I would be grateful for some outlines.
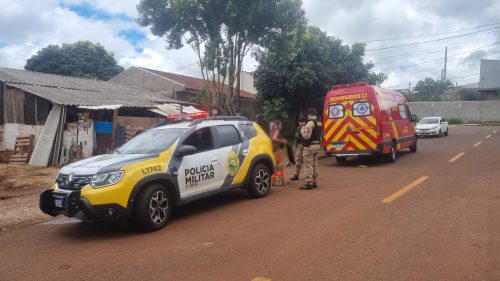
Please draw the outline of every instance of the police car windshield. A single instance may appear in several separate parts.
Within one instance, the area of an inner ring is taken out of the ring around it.
[[[133,138],[122,146],[116,150],[116,153],[123,154],[144,154],[159,153],[164,151],[168,149],[179,137],[186,129],[182,128],[171,128],[167,129],[159,129],[146,131],[140,134]]]
[[[439,123],[439,118],[424,118],[419,121],[420,124],[435,124]]]

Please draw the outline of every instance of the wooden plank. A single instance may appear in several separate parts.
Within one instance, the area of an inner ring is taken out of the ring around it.
[[[42,132],[38,140],[32,155],[30,159],[30,165],[35,166],[46,166],[49,164],[50,156],[51,156],[56,136],[57,130],[61,121],[61,113],[62,109],[60,105],[55,104],[50,112]]]

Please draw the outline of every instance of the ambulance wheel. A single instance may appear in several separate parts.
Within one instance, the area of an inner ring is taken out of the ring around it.
[[[414,153],[417,152],[417,138],[415,138],[414,142],[410,147],[410,152]]]
[[[336,157],[336,162],[338,163],[342,163],[346,162],[347,158],[348,157]]]
[[[263,164],[257,164],[252,171],[250,182],[247,190],[252,197],[257,198],[264,197],[270,192],[271,184],[271,179],[272,175],[269,167]]]
[[[391,163],[395,162],[397,154],[396,149],[396,145],[393,143],[392,142],[391,149],[391,150],[389,154],[383,155],[385,156],[385,160],[387,163]]]
[[[154,231],[163,228],[167,223],[170,217],[172,205],[171,198],[167,188],[159,184],[152,184],[141,191],[137,198],[133,215],[133,221],[138,227],[146,231]]]

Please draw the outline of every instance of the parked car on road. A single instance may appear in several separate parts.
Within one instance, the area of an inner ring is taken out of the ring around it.
[[[448,123],[444,118],[440,117],[426,117],[421,119],[420,120],[416,125],[417,135],[418,136],[439,136],[437,137],[444,136],[442,135],[447,136],[449,130]]]
[[[274,166],[274,158],[271,141],[264,131],[255,123],[240,117],[218,117],[205,120],[200,119],[189,123],[181,123],[153,128],[138,135],[111,154],[97,156],[67,165],[61,169],[52,187],[42,192],[40,196],[40,208],[44,213],[54,216],[60,214],[86,221],[102,220],[107,221],[126,221],[131,219],[139,226],[146,230],[156,230],[164,227],[169,219],[172,208],[192,201],[211,196],[235,188],[245,188],[254,197],[264,197],[269,193]]]

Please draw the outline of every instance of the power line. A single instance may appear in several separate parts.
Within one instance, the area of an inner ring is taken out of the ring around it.
[[[437,42],[461,37],[468,36],[476,34],[493,30],[498,29],[500,28],[500,25],[496,27],[490,28],[474,32],[466,33],[467,34],[458,35],[432,40],[419,42],[408,44],[399,45],[393,46],[370,49],[365,50],[366,52],[384,50],[398,48],[412,46],[429,43]]]
[[[439,47],[434,47],[427,49],[417,49],[413,52],[406,52],[395,55],[379,57],[374,57],[370,58],[370,61],[376,61],[378,64],[393,61],[400,61],[402,57],[407,57],[411,55],[423,54],[428,55],[426,54],[442,53],[443,47],[444,47],[442,43],[440,43]],[[459,44],[452,44],[446,45],[451,49],[457,48],[458,50],[475,47],[477,46],[478,40],[476,39],[474,40],[464,41]],[[472,45],[464,45],[472,42],[477,43]],[[487,47],[488,46],[484,46],[480,48]],[[390,50],[393,52],[395,50]]]
[[[465,28],[457,30],[444,32],[420,35],[407,37],[381,39],[367,40],[343,41],[349,43],[367,43],[378,42],[391,41],[402,40],[413,39],[417,38],[430,37],[446,34],[454,33],[463,31],[468,30],[473,30],[486,27],[489,26],[499,25],[500,23],[494,23],[490,24],[482,25],[471,28]]]
[[[480,78],[481,73],[479,72],[476,72],[476,73],[464,75],[457,76],[453,77],[450,77],[446,80],[450,80],[451,81],[457,79],[465,80],[475,78]],[[398,84],[400,85],[384,86],[386,88],[405,88],[407,87],[406,84]],[[483,75],[485,74],[500,73],[500,70],[496,70],[494,71],[484,72],[482,73]],[[467,79],[462,79],[465,78]],[[421,81],[420,79],[419,81]]]
[[[418,66],[422,64],[435,63],[435,62],[440,63],[444,62],[445,59],[443,58],[439,58],[439,59],[412,64],[400,66],[397,66],[388,68],[384,68],[380,69],[380,71],[396,69],[404,68],[414,66]],[[483,46],[479,48],[474,49],[469,51],[459,53],[451,55],[448,56],[448,58],[456,57],[465,54],[469,54],[484,48],[500,44],[500,42],[495,42],[495,43]]]

